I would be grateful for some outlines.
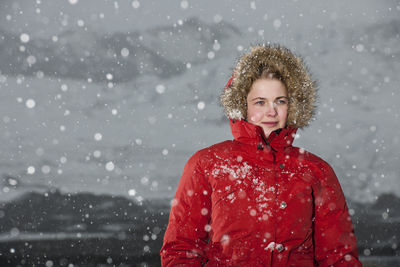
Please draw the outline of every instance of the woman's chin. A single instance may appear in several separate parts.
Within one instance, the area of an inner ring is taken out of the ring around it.
[[[271,128],[267,128],[267,129],[264,127],[263,126],[264,133],[267,138],[270,134],[272,132],[277,129],[279,129],[277,127]]]

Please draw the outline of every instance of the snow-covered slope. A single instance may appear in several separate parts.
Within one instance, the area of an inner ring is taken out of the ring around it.
[[[207,53],[212,50],[214,46],[218,46],[218,40],[222,41],[239,34],[239,30],[232,25],[216,24],[205,24],[194,17],[188,19],[182,26],[167,26],[157,27],[144,32],[122,33],[118,32],[107,34],[94,32],[87,29],[67,30],[52,38],[35,37],[24,43],[22,35],[12,34],[5,30],[0,30],[0,35],[4,38],[0,40],[3,50],[0,56],[0,69],[4,75],[13,75],[17,74],[33,76],[39,73],[46,76],[79,80],[90,80],[94,82],[107,81],[107,74],[112,74],[112,82],[127,82],[141,77],[138,76],[154,76],[158,78],[169,78],[183,73],[188,63],[192,65],[203,64],[207,61]]]

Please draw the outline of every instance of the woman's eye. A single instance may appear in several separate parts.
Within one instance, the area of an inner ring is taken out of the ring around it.
[[[276,103],[279,105],[284,105],[288,103],[288,101],[284,99],[280,99],[276,100]]]
[[[265,102],[263,101],[258,101],[254,103],[257,105],[264,105]]]

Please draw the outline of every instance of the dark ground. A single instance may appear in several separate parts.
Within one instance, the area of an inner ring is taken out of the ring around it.
[[[97,267],[114,266],[160,266],[159,251],[162,244],[162,239],[168,220],[169,200],[156,200],[139,202],[128,198],[88,194],[75,194],[64,195],[57,191],[53,191],[45,194],[31,193],[11,202],[0,203],[0,266],[44,266],[48,267],[59,266],[93,266]],[[375,204],[369,204],[349,203],[349,208],[354,210],[353,221],[356,231],[360,256],[365,266],[400,266],[400,250],[399,246],[400,220],[400,199],[392,195],[382,195]]]

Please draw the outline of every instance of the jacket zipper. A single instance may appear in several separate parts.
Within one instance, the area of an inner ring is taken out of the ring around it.
[[[275,211],[277,196],[278,198],[278,188],[276,184],[276,157],[275,152],[274,152],[271,147],[272,153],[273,158],[274,156],[274,181],[275,191],[274,208],[273,210],[274,214],[274,235],[274,246],[272,250],[271,251],[271,267],[273,266],[274,252],[276,244],[276,209]],[[268,145],[270,144],[268,143],[267,143]]]
[[[275,210],[277,199],[277,193],[278,191],[276,173],[276,156],[274,152],[272,152],[273,157],[274,169],[274,181],[275,191],[274,208],[273,210],[274,214],[274,240],[273,238],[275,246],[271,252],[271,266],[273,266],[273,261],[274,251],[276,244],[276,237],[277,229],[276,231],[277,226],[276,215],[276,208]]]
[[[274,248],[271,251],[270,266],[272,267],[273,265],[273,261],[274,251],[276,244],[276,237],[277,229],[276,231],[277,226],[276,217],[276,208],[275,210],[277,199],[277,193],[278,189],[277,188],[276,169],[276,156],[275,152],[276,152],[270,145],[270,140],[271,135],[267,138],[266,138],[262,135],[261,134],[262,139],[267,146],[270,147],[270,150],[273,156],[274,174],[274,180],[275,192],[274,207],[273,211],[274,215],[273,217],[274,223],[274,227],[273,232],[274,230],[274,236],[273,240],[274,244]]]

